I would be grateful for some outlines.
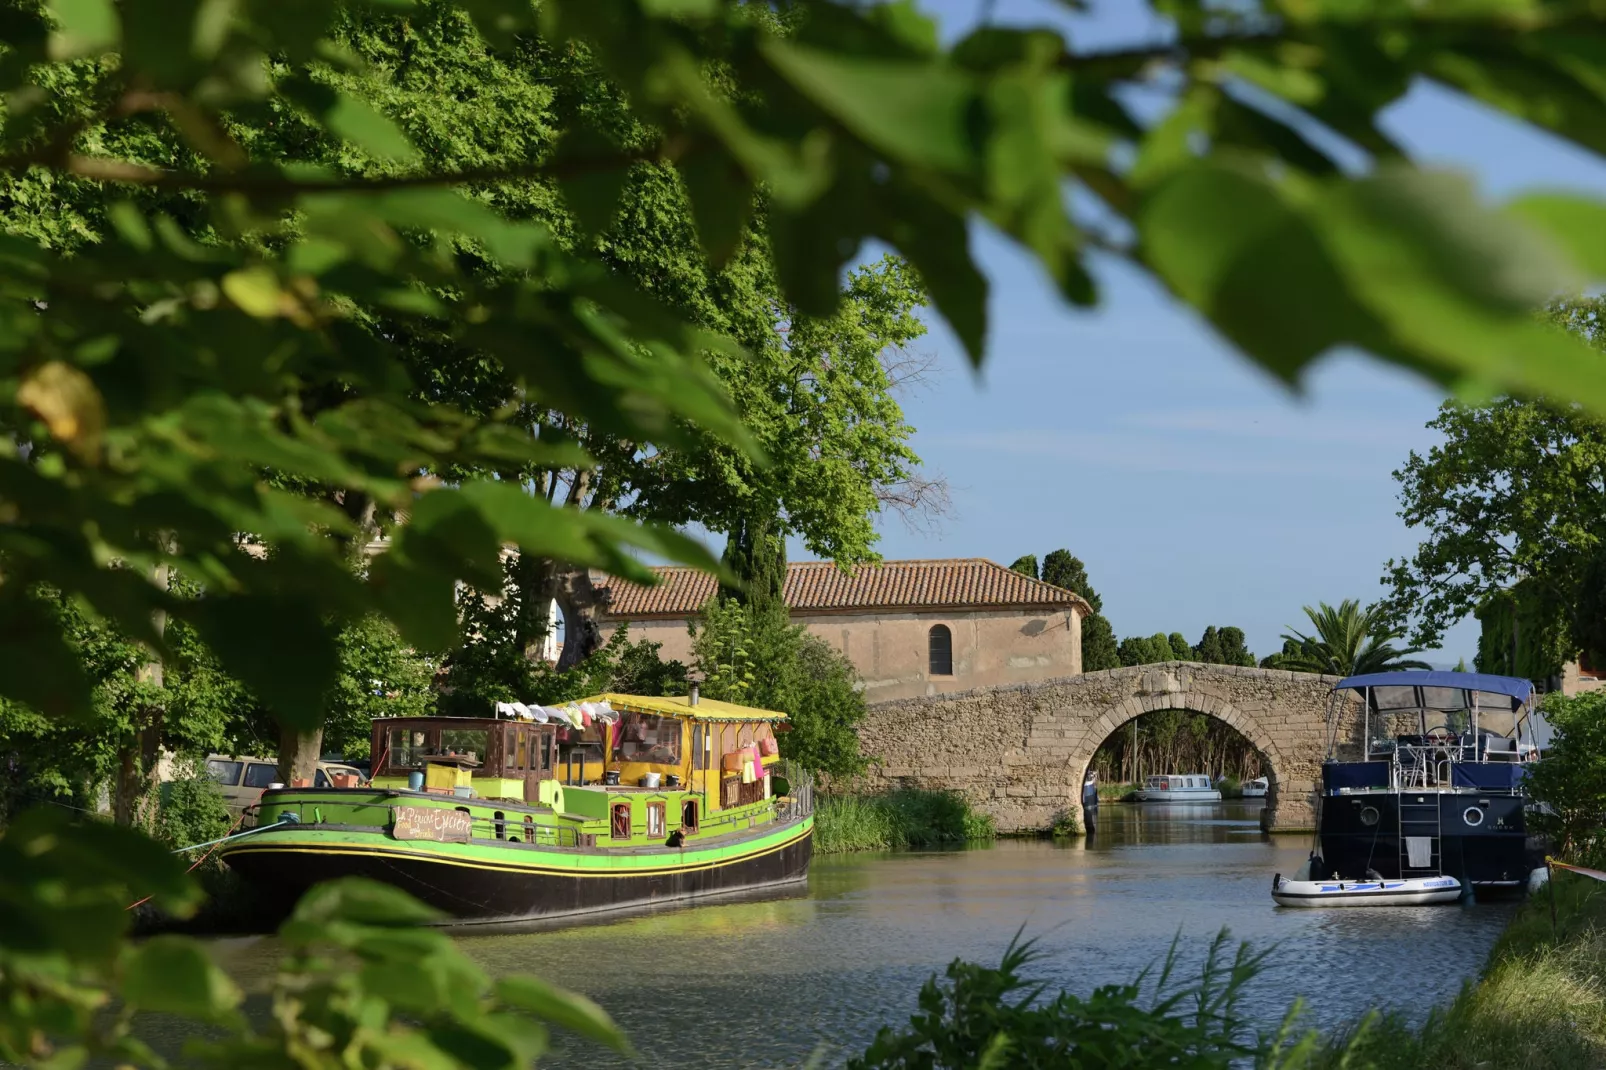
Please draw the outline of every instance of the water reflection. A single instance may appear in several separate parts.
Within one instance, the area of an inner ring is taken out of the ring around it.
[[[977,850],[836,857],[816,860],[804,895],[718,903],[541,932],[461,937],[466,951],[492,971],[530,970],[585,993],[607,1007],[622,1023],[647,1061],[747,1067],[795,1067],[820,1046],[837,1062],[866,1045],[880,1025],[907,1019],[921,983],[956,957],[993,961],[1021,927],[1047,952],[1039,971],[1076,992],[1129,978],[1164,954],[1174,935],[1195,964],[1218,929],[1277,949],[1250,991],[1249,1009],[1270,1028],[1298,995],[1307,1001],[1312,1024],[1334,1025],[1379,1002],[1418,1016],[1477,972],[1512,906],[1292,910],[1273,906],[1267,891],[1274,871],[1292,872],[1310,849],[1305,838],[1264,836],[1258,829],[1259,801],[1211,805],[1107,804],[1100,833],[1083,842],[1007,841]],[[219,941],[220,956],[249,989],[259,987],[272,963],[272,941]],[[564,1041],[552,1066],[626,1066],[580,1043]]]

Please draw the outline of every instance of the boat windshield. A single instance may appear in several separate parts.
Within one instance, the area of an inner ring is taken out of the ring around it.
[[[1485,761],[1491,753],[1506,761],[1509,753],[1532,750],[1533,685],[1525,680],[1473,673],[1409,671],[1350,677],[1335,687],[1330,723],[1332,749],[1349,749],[1346,736],[1359,747],[1362,762],[1387,758],[1399,747],[1452,747],[1456,761]],[[1348,722],[1361,730],[1356,739],[1343,725],[1345,709],[1361,714]],[[1504,741],[1499,747],[1487,741]]]

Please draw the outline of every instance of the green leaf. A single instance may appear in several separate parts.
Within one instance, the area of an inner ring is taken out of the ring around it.
[[[339,671],[333,631],[312,596],[241,594],[199,600],[188,609],[188,616],[207,645],[216,653],[226,669],[254,692],[281,723],[289,727],[308,728],[322,724],[326,696]]]
[[[600,1006],[583,996],[558,988],[532,976],[516,975],[497,980],[495,987],[496,997],[501,1003],[527,1011],[547,1022],[575,1033],[627,1055],[634,1054],[627,1037]]]
[[[1273,184],[1247,167],[1200,162],[1191,166],[1173,165],[1170,175],[1145,202],[1140,220],[1144,259],[1180,297],[1197,308],[1250,356],[1285,380],[1292,380],[1310,361],[1345,342],[1387,352],[1388,336],[1374,316],[1350,294],[1348,281],[1326,251],[1316,227]]]
[[[206,1021],[228,1021],[244,996],[229,978],[212,960],[201,944],[181,936],[163,935],[150,938],[129,951],[122,964],[120,994],[129,1005],[137,1010],[175,1014]]]
[[[1553,193],[1527,195],[1516,199],[1508,206],[1508,212],[1543,233],[1572,256],[1574,262],[1594,280],[1606,279],[1606,203],[1577,195]]]
[[[6,590],[7,597],[0,597],[0,679],[5,679],[7,696],[49,714],[59,716],[89,716],[92,712],[90,686],[75,651],[66,643],[55,620],[31,597],[15,590],[13,585]]]
[[[398,161],[411,161],[417,159],[417,151],[398,126],[390,119],[365,102],[341,92],[333,106],[324,115],[324,121],[331,132],[380,158]]]
[[[282,293],[278,278],[271,268],[264,266],[257,266],[227,273],[221,281],[221,289],[241,310],[257,318],[267,318],[277,316],[281,309]]]
[[[120,20],[113,0],[50,0],[49,8],[60,28],[51,39],[50,51],[53,59],[64,59],[93,54],[114,48],[120,37]]]
[[[954,68],[935,63],[847,58],[773,39],[763,43],[761,50],[777,73],[870,145],[903,163],[934,168],[956,174],[975,174],[981,163],[969,125],[981,100],[972,77]]]
[[[754,188],[749,178],[733,160],[721,153],[703,152],[694,154],[677,166],[686,185],[701,242],[712,264],[717,267],[724,265],[735,252],[753,208]]]

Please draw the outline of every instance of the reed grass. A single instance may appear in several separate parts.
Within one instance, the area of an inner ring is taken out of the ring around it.
[[[1606,886],[1580,876],[1558,872],[1555,888],[1556,932],[1552,933],[1550,889],[1529,898],[1492,951],[1482,979],[1466,985],[1451,1004],[1434,1010],[1423,1024],[1412,1027],[1397,1016],[1384,1015],[1342,1032],[1330,1045],[1324,1067],[1368,1066],[1383,1070],[1595,1070],[1606,1065]],[[1349,1063],[1341,1064],[1340,1051],[1350,1045]]]
[[[954,792],[906,789],[880,794],[822,796],[815,809],[814,851],[822,854],[947,846],[994,839],[997,834],[992,817],[974,810],[962,796]]]

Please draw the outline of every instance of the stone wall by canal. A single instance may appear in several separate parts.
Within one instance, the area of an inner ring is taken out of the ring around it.
[[[1079,786],[1097,748],[1122,725],[1145,712],[1180,708],[1216,717],[1239,731],[1266,757],[1271,785],[1262,825],[1277,832],[1310,829],[1314,821],[1314,794],[1326,745],[1326,713],[1330,689],[1338,678],[1246,667],[1170,662],[1089,673],[1026,685],[1004,686],[872,704],[860,732],[863,751],[879,759],[866,778],[871,789],[911,787],[957,790],[979,809],[993,816],[1001,832],[1043,830],[1068,813],[1079,813]]]

